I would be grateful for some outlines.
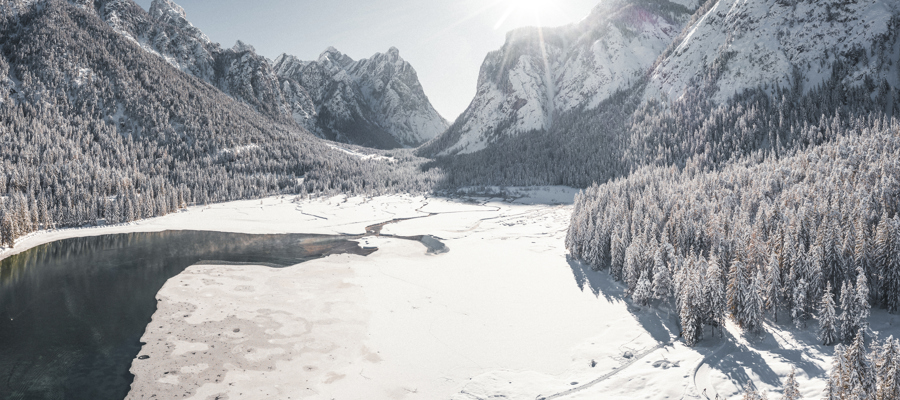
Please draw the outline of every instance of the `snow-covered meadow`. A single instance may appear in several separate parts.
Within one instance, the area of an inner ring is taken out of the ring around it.
[[[664,309],[636,307],[624,298],[623,288],[607,276],[567,259],[564,238],[571,214],[572,188],[505,189],[504,198],[474,197],[440,198],[404,195],[361,198],[343,196],[294,202],[286,197],[212,205],[130,225],[40,233],[21,240],[15,251],[67,237],[123,232],[184,229],[255,233],[362,234],[367,226],[394,219],[420,217],[386,225],[382,234],[405,236],[429,234],[440,238],[451,251],[431,256],[420,242],[388,237],[361,238],[362,245],[380,248],[370,256],[336,255],[282,269],[248,265],[197,265],[170,280],[158,294],[159,306],[141,341],[147,343],[131,367],[136,378],[129,398],[207,398],[416,399],[598,399],[674,399],[739,398],[743,385],[752,380],[757,388],[777,399],[781,383],[795,366],[804,398],[819,398],[830,368],[832,349],[816,344],[813,321],[805,332],[786,325],[768,325],[764,336],[747,336],[731,325],[722,338],[709,337],[693,349],[680,343],[676,315]],[[874,312],[871,327],[882,336],[895,333],[900,317]]]

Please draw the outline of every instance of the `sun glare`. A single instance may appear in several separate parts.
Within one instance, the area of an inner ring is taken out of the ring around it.
[[[553,2],[549,0],[512,0],[513,6],[518,7],[521,11],[526,12],[533,13],[539,15],[542,11],[546,11],[547,9]]]
[[[496,24],[494,29],[498,29],[508,22],[518,25],[528,25],[539,26],[543,25],[542,20],[547,13],[553,11],[556,4],[556,0],[506,0],[506,10]]]

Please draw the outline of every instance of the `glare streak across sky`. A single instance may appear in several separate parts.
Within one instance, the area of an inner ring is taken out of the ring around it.
[[[576,22],[587,16],[592,8],[602,0],[334,0],[327,1],[287,0],[259,0],[251,2],[234,0],[174,0],[187,11],[188,19],[214,41],[230,48],[238,39],[254,46],[260,54],[272,59],[285,52],[306,60],[314,60],[330,45],[355,59],[365,58],[394,46],[400,49],[400,55],[415,68],[426,93],[438,112],[452,122],[468,105],[475,94],[479,68],[487,53],[503,46],[507,31],[524,26],[558,26]],[[151,0],[136,0],[143,8],[149,9]]]

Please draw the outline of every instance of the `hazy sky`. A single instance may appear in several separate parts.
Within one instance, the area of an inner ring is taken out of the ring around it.
[[[285,52],[306,60],[314,60],[330,45],[355,59],[367,58],[377,52],[384,52],[392,46],[398,47],[402,57],[415,68],[426,93],[437,110],[451,122],[466,108],[475,94],[479,68],[486,54],[501,47],[507,31],[522,26],[557,26],[576,22],[587,16],[592,8],[603,0],[268,0],[174,0],[187,11],[188,19],[214,41],[230,48],[238,39],[254,46],[260,54],[272,59]],[[145,9],[149,8],[151,0],[136,0]]]

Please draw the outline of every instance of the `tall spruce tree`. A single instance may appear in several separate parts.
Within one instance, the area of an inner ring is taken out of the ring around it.
[[[854,286],[846,281],[844,281],[842,286],[840,300],[841,301],[840,328],[841,340],[846,343],[850,342],[856,334],[855,308],[857,303]]]
[[[857,331],[864,335],[868,328],[868,319],[870,314],[869,291],[867,279],[863,269],[859,267],[858,271],[855,297],[854,320],[854,327]]]
[[[802,329],[806,327],[806,321],[808,317],[807,311],[808,307],[807,293],[808,291],[808,285],[805,278],[801,278],[795,287],[793,293],[793,307],[791,311],[792,317],[795,325],[798,329]]]
[[[662,246],[657,250],[654,256],[653,283],[653,296],[658,299],[667,299],[672,296],[674,291],[672,277],[671,273],[664,259],[663,254],[666,249]]]
[[[830,281],[827,285],[820,304],[819,313],[819,338],[825,346],[829,346],[834,344],[840,337],[836,326],[837,322],[837,318],[831,285]]]
[[[642,306],[647,306],[652,298],[653,296],[652,289],[652,285],[647,275],[647,271],[641,272],[641,276],[638,280],[636,287],[632,296],[633,301],[638,304]]]
[[[846,389],[845,394],[849,396],[848,398],[861,400],[873,398],[876,392],[876,377],[869,358],[869,354],[866,348],[864,335],[861,330],[855,337],[844,353],[847,369],[844,373],[847,374],[843,379]]]
[[[891,336],[885,342],[878,353],[877,361],[875,366],[876,370],[877,385],[876,400],[887,400],[900,399],[900,341],[896,340]]]

